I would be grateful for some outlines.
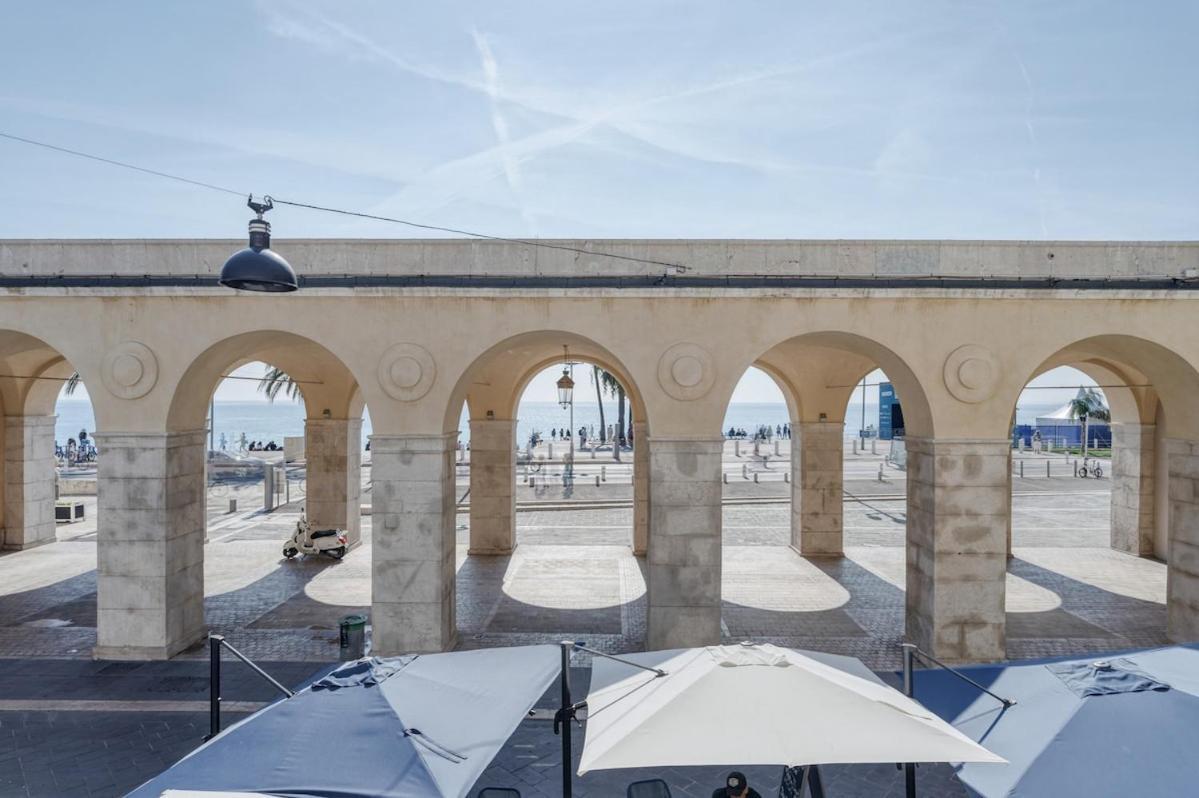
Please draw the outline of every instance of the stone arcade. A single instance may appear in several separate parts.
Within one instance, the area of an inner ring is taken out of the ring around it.
[[[90,391],[99,428],[98,657],[166,658],[195,643],[205,633],[203,575],[206,406],[222,374],[246,361],[265,360],[301,381],[308,418],[309,506],[314,522],[358,529],[360,426],[364,407],[372,418],[373,637],[379,653],[444,650],[455,645],[454,456],[460,408],[468,403],[473,450],[470,552],[482,556],[512,551],[514,537],[514,421],[517,402],[528,379],[569,352],[614,373],[628,390],[636,423],[633,550],[647,559],[649,648],[718,643],[721,607],[721,429],[727,403],[744,369],[755,365],[774,376],[788,401],[795,434],[791,544],[805,557],[837,557],[842,551],[842,423],[852,386],[876,366],[885,370],[903,399],[908,450],[906,636],[940,658],[992,660],[1005,655],[1004,589],[1011,509],[1009,428],[1018,396],[1029,379],[1060,364],[1077,367],[1106,385],[1113,413],[1112,546],[1135,555],[1156,555],[1168,561],[1168,634],[1177,641],[1199,640],[1199,294],[1187,277],[1199,270],[1199,245],[1159,243],[619,241],[567,242],[571,247],[685,265],[681,273],[635,261],[504,243],[465,241],[275,241],[305,282],[295,295],[243,295],[216,286],[216,271],[240,241],[156,241],[0,241],[0,398],[3,408],[3,547],[20,550],[53,540],[53,413],[61,378],[77,369]]]

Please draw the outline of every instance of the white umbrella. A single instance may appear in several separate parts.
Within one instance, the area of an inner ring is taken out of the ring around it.
[[[747,644],[626,655],[624,659],[666,672],[662,677],[617,661],[597,658],[594,662],[584,747],[578,773],[601,769],[677,766],[743,765],[785,765],[898,762],[1006,762],[962,734],[916,702],[883,683],[858,660],[764,645]]]

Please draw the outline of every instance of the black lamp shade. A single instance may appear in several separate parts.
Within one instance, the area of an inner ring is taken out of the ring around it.
[[[269,249],[269,226],[264,220],[253,220],[250,224],[250,246],[233,254],[223,266],[219,281],[221,285],[240,290],[263,292],[290,292],[298,289],[297,277],[294,271],[284,258]]]

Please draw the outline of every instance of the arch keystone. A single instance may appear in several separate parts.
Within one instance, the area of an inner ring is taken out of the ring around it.
[[[411,343],[399,343],[386,350],[380,361],[377,374],[380,386],[388,395],[397,400],[410,402],[420,399],[431,389],[436,377],[436,364],[431,354],[421,346]]]
[[[151,391],[156,383],[158,375],[158,366],[156,357],[150,348],[138,341],[125,341],[112,348],[104,357],[101,375],[104,386],[110,393],[119,398],[132,400],[144,396]]]

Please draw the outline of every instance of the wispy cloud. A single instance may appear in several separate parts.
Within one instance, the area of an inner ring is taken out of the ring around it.
[[[512,149],[508,124],[501,108],[502,101],[498,65],[487,37],[476,29],[472,29],[471,35],[480,58],[486,92],[488,96],[492,126],[497,142],[497,154],[501,161],[508,187],[520,211],[522,218],[531,234],[536,235],[536,224],[525,203],[519,163]]]

